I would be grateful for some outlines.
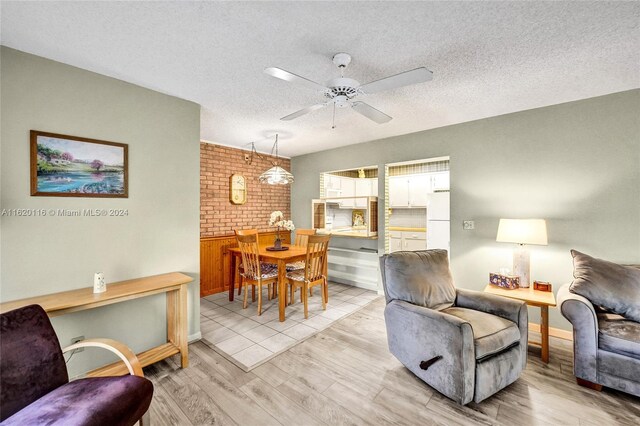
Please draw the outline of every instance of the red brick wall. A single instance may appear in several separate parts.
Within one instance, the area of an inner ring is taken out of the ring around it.
[[[207,237],[233,235],[233,229],[243,229],[256,228],[260,231],[275,231],[267,225],[271,211],[278,210],[283,212],[286,219],[291,219],[290,206],[290,186],[261,184],[258,180],[259,175],[272,166],[273,158],[263,154],[264,160],[254,155],[252,165],[245,162],[244,155],[251,152],[233,148],[201,142],[200,147],[200,157],[201,161],[200,170],[201,175],[200,182],[201,188],[200,203],[201,207],[200,228],[200,237]],[[229,177],[233,174],[242,174],[247,178],[248,196],[247,202],[243,205],[234,205],[229,200]],[[279,162],[282,167],[290,172],[290,160],[281,158]]]

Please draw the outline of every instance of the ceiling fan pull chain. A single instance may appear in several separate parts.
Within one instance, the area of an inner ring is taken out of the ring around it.
[[[332,125],[332,129],[334,129],[336,128],[335,121],[336,109],[336,105],[334,101],[333,106],[333,114]]]

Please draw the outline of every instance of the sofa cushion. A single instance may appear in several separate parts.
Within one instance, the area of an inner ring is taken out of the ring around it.
[[[520,331],[515,323],[504,318],[483,312],[471,309],[456,307],[452,307],[443,310],[442,312],[455,316],[469,322],[473,330],[475,353],[475,359],[480,360],[499,353],[512,346],[519,344],[520,338]]]
[[[574,263],[574,279],[570,287],[571,292],[583,296],[595,305],[601,306],[610,312],[621,315],[633,321],[640,322],[640,269],[633,266],[625,266],[592,257],[571,249]]]
[[[629,320],[619,315],[604,313],[598,313],[598,346],[600,349],[640,359],[640,323]]]
[[[66,384],[52,391],[7,419],[3,422],[3,426],[14,425],[37,425],[35,424],[84,426],[91,425],[110,425],[127,426],[134,425],[144,414],[148,410],[153,394],[153,385],[149,380],[136,376],[124,376],[120,377],[102,377],[81,379]]]
[[[381,266],[385,293],[388,303],[392,300],[400,300],[428,308],[439,310],[453,306],[456,296],[456,292],[449,266],[447,250],[425,250],[410,252],[397,252],[386,255],[381,258]]]

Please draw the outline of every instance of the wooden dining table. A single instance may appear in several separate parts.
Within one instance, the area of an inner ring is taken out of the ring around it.
[[[287,281],[286,274],[286,264],[302,260],[305,260],[307,248],[304,246],[299,246],[287,244],[281,245],[290,249],[283,251],[270,251],[266,249],[272,244],[261,244],[259,247],[259,257],[261,261],[276,264],[278,268],[278,295],[279,321],[282,322],[285,320],[286,294],[286,285]],[[237,247],[227,249],[233,258],[232,265],[233,276],[229,288],[229,300],[234,301],[235,286],[238,276],[237,266],[239,265],[239,260],[241,256],[241,250]]]

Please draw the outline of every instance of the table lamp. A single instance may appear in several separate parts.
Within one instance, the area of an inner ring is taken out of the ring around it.
[[[530,255],[528,250],[525,246],[526,244],[547,245],[547,236],[546,223],[544,219],[500,219],[496,241],[520,244],[518,248],[513,251],[513,274],[520,277],[520,287],[528,288],[530,284]]]

